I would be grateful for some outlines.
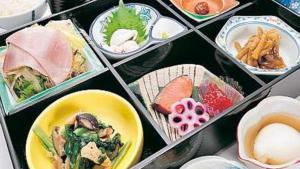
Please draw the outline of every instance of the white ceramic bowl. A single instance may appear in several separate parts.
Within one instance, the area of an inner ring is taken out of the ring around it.
[[[239,157],[249,168],[254,169],[267,169],[265,168],[272,169],[300,169],[300,157],[288,163],[280,165],[271,165],[265,164],[260,162],[255,159],[249,157],[246,152],[244,143],[245,143],[246,132],[252,127],[256,124],[264,117],[271,114],[276,113],[287,113],[292,116],[300,118],[300,101],[289,97],[281,96],[275,96],[264,99],[257,106],[246,113],[239,123],[238,128],[237,134],[238,144],[238,151]]]
[[[144,4],[136,3],[129,3],[124,6],[136,9],[136,12],[140,14],[146,25],[147,39],[139,45],[140,47],[134,51],[123,53],[119,53],[113,52],[108,49],[110,48],[104,41],[104,27],[108,20],[108,17],[111,16],[112,12],[116,11],[119,7],[114,7],[104,12],[97,17],[92,24],[90,28],[89,35],[93,41],[97,44],[98,48],[104,53],[107,58],[117,60],[122,59],[139,52],[151,45],[158,43],[163,41],[164,39],[160,38],[163,31],[167,32],[169,38],[178,34],[188,29],[177,21],[171,18],[165,17],[160,15],[158,11],[152,7]]]
[[[239,163],[234,161],[227,160],[221,157],[215,156],[204,156],[192,160],[183,165],[180,169],[246,169],[246,167]]]
[[[20,26],[29,22],[33,21],[42,17],[45,12],[47,8],[47,1],[45,0],[39,0],[39,2],[34,6],[30,9],[23,12],[8,16],[0,16],[0,28],[7,30],[15,28],[15,27]]]
[[[222,29],[218,35],[216,39],[216,43],[232,57],[239,61],[239,63],[243,65],[248,69],[255,74],[264,75],[280,75],[284,73],[296,65],[300,64],[300,34],[295,30],[281,20],[277,17],[273,16],[234,16],[229,19]],[[240,42],[243,47],[251,36],[256,34],[256,30],[258,26],[262,27],[264,30],[268,30],[274,28],[279,31],[281,37],[279,47],[279,51],[280,55],[283,59],[287,67],[283,69],[262,69],[250,66],[242,62],[236,58],[237,52],[234,46],[234,42]]]

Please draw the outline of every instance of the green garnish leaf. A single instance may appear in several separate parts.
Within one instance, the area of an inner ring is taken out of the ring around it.
[[[199,96],[199,90],[197,86],[194,86],[192,92],[192,98],[197,102],[201,102],[202,101]]]
[[[143,42],[146,38],[147,34],[146,33],[146,28],[145,24],[143,20],[140,16],[141,15],[137,14],[135,9],[129,8],[124,5],[123,0],[120,0],[118,9],[116,11],[112,12],[112,16],[109,16],[108,21],[105,25],[103,35],[104,33],[104,39],[107,44],[110,45],[110,42],[112,35],[116,30],[121,29],[126,29],[135,30],[139,33],[137,37],[136,42],[139,43]]]
[[[164,40],[169,38],[169,36],[167,32],[163,32],[161,38],[164,39]]]

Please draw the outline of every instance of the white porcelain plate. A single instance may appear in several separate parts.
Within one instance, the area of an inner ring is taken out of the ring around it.
[[[239,63],[243,65],[253,73],[261,75],[280,75],[286,72],[293,67],[300,64],[300,34],[295,30],[277,17],[273,16],[232,16],[226,23],[217,36],[215,41],[218,45],[232,57],[239,61]],[[242,46],[247,42],[249,37],[256,34],[256,30],[258,26],[268,30],[274,28],[278,30],[280,34],[281,40],[280,38],[279,51],[280,55],[283,59],[287,67],[283,69],[262,69],[250,66],[236,59],[237,52],[234,46],[234,42],[240,42]]]
[[[157,10],[150,6],[144,4],[134,3],[127,3],[125,7],[134,8],[139,15],[143,19],[146,26],[146,32],[148,36],[146,40],[140,44],[138,49],[130,52],[124,53],[116,53],[111,51],[109,46],[104,42],[104,27],[112,13],[118,9],[118,7],[114,7],[108,10],[101,14],[95,19],[90,28],[89,34],[92,39],[97,45],[103,53],[105,53],[108,58],[117,60],[125,58],[138,52],[144,49],[153,44],[158,43],[163,41],[162,34],[167,33],[168,37],[169,38],[178,34],[188,29],[177,21],[171,18],[162,16],[160,14]]]
[[[192,160],[183,165],[180,169],[246,169],[246,167],[239,163],[234,161],[230,161],[225,159],[221,157],[215,156],[204,156]]]

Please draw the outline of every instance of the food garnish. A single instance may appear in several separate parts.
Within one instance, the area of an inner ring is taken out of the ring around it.
[[[205,15],[209,13],[209,7],[207,2],[200,2],[196,4],[195,9],[195,13],[196,13],[200,15]]]
[[[39,126],[34,126],[33,131],[39,139],[42,144],[45,148],[51,155],[53,162],[53,168],[56,169],[95,169],[93,168],[109,169],[117,165],[119,161],[124,154],[127,150],[130,144],[124,144],[127,146],[124,147],[121,141],[121,135],[115,131],[112,127],[107,125],[96,119],[96,117],[91,114],[87,113],[79,113],[72,119],[75,119],[71,124],[69,119],[63,127],[55,126],[52,131],[51,140]]]
[[[206,111],[206,107],[199,102],[197,102],[192,98],[185,98],[173,104],[171,108],[172,112],[168,116],[169,122],[171,126],[178,129],[179,136],[183,136],[193,130],[199,127],[210,119],[209,115]]]
[[[139,14],[137,14],[136,10],[125,6],[123,2],[123,0],[120,0],[118,9],[112,13],[104,27],[104,40],[107,45],[110,46],[111,50],[115,52],[120,53],[129,52],[137,49],[138,48],[140,43],[146,40],[147,35],[146,30],[146,26],[143,20]]]
[[[33,26],[19,31],[13,34],[6,39],[8,46],[3,65],[3,71],[5,80],[12,94],[18,102],[24,100],[36,94],[52,87],[66,80],[74,77],[87,71],[87,65],[86,58],[83,51],[84,45],[84,40],[77,34],[73,25],[68,19],[63,21],[51,21],[45,26],[33,25]]]
[[[286,67],[286,66],[282,58],[279,54],[279,47],[280,35],[278,31],[276,29],[264,30],[260,27],[257,27],[257,34],[250,37],[244,47],[241,46],[239,42],[235,42],[234,45],[238,53],[236,57],[241,61],[249,65],[254,67],[258,67],[264,69],[281,69]]]

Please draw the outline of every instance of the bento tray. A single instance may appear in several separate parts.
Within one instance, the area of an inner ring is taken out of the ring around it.
[[[294,23],[281,17],[279,11],[281,7],[277,4],[270,0],[240,0],[240,5],[229,11],[210,20],[200,23],[195,22],[187,17],[171,4],[170,0],[146,0],[142,2],[155,8],[164,16],[170,17],[185,25],[189,29],[163,42],[150,47],[123,60],[108,60],[105,56],[87,34],[94,19],[101,13],[118,4],[118,0],[93,0],[82,5],[37,21],[30,23],[24,26],[28,26],[35,23],[44,24],[51,20],[71,19],[76,26],[80,28],[79,31],[98,58],[103,63],[105,68],[94,75],[79,82],[65,89],[52,94],[28,107],[23,107],[8,115],[3,112],[5,112],[2,104],[0,104],[0,120],[13,164],[14,169],[24,168],[28,168],[25,156],[25,146],[27,135],[31,126],[38,115],[50,104],[61,97],[73,92],[89,89],[99,89],[113,92],[123,97],[131,103],[137,111],[141,119],[144,131],[144,148],[140,162],[132,167],[137,169],[144,168],[178,168],[187,161],[195,157],[206,155],[212,155],[229,146],[235,143],[235,134],[236,124],[245,112],[252,107],[260,100],[265,97],[275,84],[281,85],[285,78],[293,75],[295,71],[299,70],[300,66],[297,66],[285,74],[278,77],[272,77],[256,76],[249,71],[216,45],[214,41],[218,33],[229,18],[234,15],[273,15],[282,18],[286,23],[291,25],[295,30],[300,31],[300,24]],[[159,69],[181,64],[196,64],[204,67],[215,75],[224,79],[233,79],[238,82],[241,87],[245,97],[240,103],[230,108],[212,120],[175,142],[172,142],[150,116],[140,97],[129,88],[129,84],[139,79],[146,74]],[[0,36],[0,46],[5,45],[5,39],[14,32],[23,28],[23,26],[15,29]],[[293,90],[287,87],[282,89],[285,93],[277,93],[283,95],[287,93],[293,94]],[[132,3],[137,1],[131,0],[124,0],[125,3]]]

